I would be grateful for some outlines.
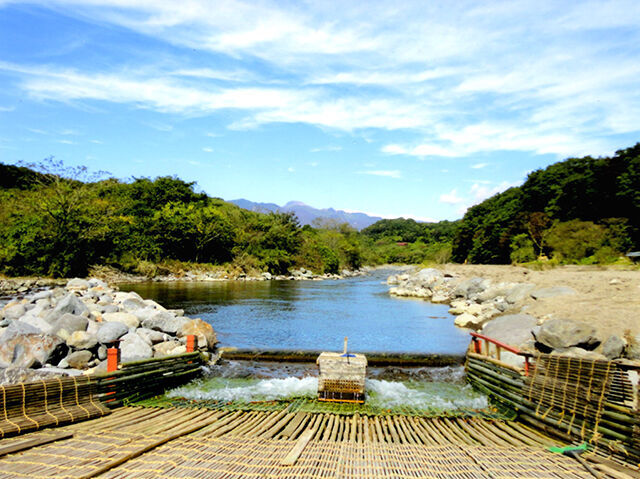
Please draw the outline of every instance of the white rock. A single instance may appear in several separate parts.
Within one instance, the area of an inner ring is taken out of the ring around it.
[[[104,313],[102,316],[103,321],[108,322],[119,322],[125,324],[129,328],[137,328],[140,324],[138,317],[133,314],[124,312],[117,312],[115,313]]]

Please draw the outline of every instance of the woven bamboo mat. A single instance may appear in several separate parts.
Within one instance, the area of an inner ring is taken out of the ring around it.
[[[6,437],[44,428],[48,426],[56,426],[67,423],[87,420],[109,414],[110,410],[94,398],[94,390],[95,384],[87,376],[79,377],[55,378],[8,386],[0,386],[0,437]]]
[[[458,446],[444,446],[430,447],[406,445],[339,443],[318,441],[309,443],[294,466],[283,466],[279,464],[292,447],[290,442],[258,439],[248,440],[225,438],[210,441],[185,438],[173,442],[125,464],[101,476],[108,479],[139,478],[173,478],[177,479],[214,478],[354,478],[384,478],[393,479],[416,478],[580,478],[591,477],[576,462],[566,457],[545,452],[532,448],[517,448],[509,449],[481,448],[482,456],[477,456],[477,448],[466,449]]]
[[[553,443],[550,439],[517,423],[471,418],[376,417],[302,413],[242,411],[215,411],[204,409],[126,407],[117,409],[109,416],[55,429],[58,433],[70,432],[74,436],[0,457],[0,478],[70,478],[93,477],[118,478],[165,478],[252,477],[277,478],[298,477],[312,479],[323,477],[376,478],[438,477],[443,478],[560,478],[589,477],[573,459],[546,452],[545,447]],[[310,431],[310,441],[294,466],[283,466],[279,463],[292,449],[304,433]],[[0,447],[53,433],[47,430],[0,441]]]

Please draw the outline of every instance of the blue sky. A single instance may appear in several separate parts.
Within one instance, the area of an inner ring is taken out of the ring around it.
[[[118,178],[173,175],[195,182],[211,196],[277,203],[298,200],[319,208],[330,207],[385,216],[435,220],[460,218],[468,206],[525,179],[527,172],[568,157],[607,155],[640,141],[640,3],[636,1],[533,1],[379,2],[147,0],[88,0],[19,2],[0,0],[0,162],[35,162],[52,155],[68,164],[109,171]]]

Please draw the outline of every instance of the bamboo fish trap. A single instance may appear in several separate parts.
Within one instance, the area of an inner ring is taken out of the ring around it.
[[[343,353],[322,352],[316,361],[319,368],[318,391],[318,401],[325,401],[364,403],[365,397],[365,383],[367,360],[363,354],[351,354],[347,352],[347,338],[345,337]]]

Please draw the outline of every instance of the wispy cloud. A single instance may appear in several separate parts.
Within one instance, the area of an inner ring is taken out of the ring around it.
[[[59,143],[68,145],[72,145],[76,144],[75,142],[70,140],[64,139],[58,139],[60,140],[55,140]]]
[[[211,115],[224,110],[235,110],[229,126],[237,131],[272,123],[299,123],[364,134],[371,130],[407,130],[402,140],[388,140],[382,151],[387,154],[426,158],[458,158],[483,152],[520,151],[561,156],[609,153],[619,145],[617,135],[640,132],[640,95],[637,47],[640,42],[640,4],[633,0],[570,2],[457,2],[444,9],[434,3],[407,0],[400,9],[388,2],[348,3],[337,8],[334,3],[283,4],[272,0],[261,2],[221,0],[213,10],[205,0],[124,2],[120,0],[37,0],[33,2],[66,14],[124,28],[190,52],[194,49],[223,60],[214,68],[189,60],[179,67],[161,57],[156,63],[108,71],[76,70],[50,65],[38,67],[1,63],[0,68],[20,76],[20,87],[35,99],[69,102],[115,102],[162,112],[189,115]]]
[[[343,148],[340,146],[332,145],[328,145],[330,146],[320,147],[314,148],[309,151],[313,153],[322,152],[332,152],[341,151]]]
[[[11,112],[15,110],[15,107],[13,106],[0,106],[0,112]]]
[[[474,169],[482,169],[488,166],[490,164],[488,163],[478,163],[471,165],[471,168]]]
[[[212,153],[214,151],[213,148],[209,147],[204,147],[203,146],[202,151],[209,153]]]
[[[397,179],[402,179],[402,174],[400,170],[364,170],[357,173],[361,174],[377,176],[386,177]]]

